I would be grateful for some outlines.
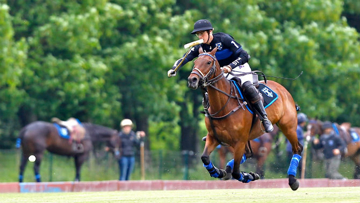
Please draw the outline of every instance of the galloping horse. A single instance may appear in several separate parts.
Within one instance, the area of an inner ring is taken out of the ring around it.
[[[274,125],[274,129],[271,133],[266,133],[257,138],[253,140],[250,140],[250,144],[253,154],[252,154],[254,159],[256,159],[256,173],[259,174],[260,178],[263,179],[265,178],[265,174],[264,165],[267,158],[272,149],[272,144],[274,137],[278,134],[280,130],[279,129],[276,125]],[[221,146],[218,150],[220,162],[220,168],[224,168],[225,166],[226,158],[226,154],[230,152],[233,154],[233,150],[231,147],[227,147]]]
[[[245,183],[259,179],[259,174],[240,172],[240,163],[243,157],[245,150],[248,141],[256,138],[263,134],[260,121],[259,119],[252,117],[255,116],[243,107],[244,103],[232,82],[226,79],[215,56],[217,48],[208,53],[204,53],[200,48],[198,58],[195,60],[193,69],[188,78],[188,86],[193,89],[197,89],[200,86],[207,89],[209,98],[210,108],[205,110],[207,115],[205,122],[208,132],[205,147],[201,158],[204,165],[212,177],[221,178],[228,176],[230,172],[233,178]],[[299,186],[299,182],[295,178],[298,164],[301,158],[302,146],[298,141],[296,132],[297,124],[297,110],[296,105],[290,93],[281,85],[273,81],[268,81],[267,86],[278,94],[278,98],[272,105],[267,108],[268,117],[273,124],[277,124],[292,145],[292,150],[294,154],[289,166],[288,175],[289,185],[292,190],[297,190]],[[227,164],[226,170],[216,168],[211,162],[209,156],[218,144],[225,144],[231,146],[234,150],[234,159]]]
[[[344,123],[340,125],[339,125],[335,123],[333,125],[334,130],[346,144],[347,146],[347,152],[345,153],[345,157],[349,157],[354,163],[355,164],[354,179],[360,179],[360,137],[359,139],[360,132],[360,128],[356,127],[352,127],[351,129],[348,123]],[[310,129],[310,136],[322,135],[323,133],[322,125],[322,121],[318,120],[310,120],[308,125],[308,129]]]
[[[118,141],[117,130],[116,130],[102,126],[89,123],[82,123],[86,131],[84,139],[81,142],[83,146],[83,151],[74,151],[72,145],[68,140],[61,137],[60,136],[56,127],[51,123],[40,121],[36,121],[25,126],[20,132],[19,138],[21,139],[22,154],[19,177],[19,182],[23,182],[23,175],[29,156],[34,155],[36,159],[35,158],[34,170],[37,183],[42,181],[39,172],[40,163],[41,163],[45,149],[52,153],[65,156],[70,156],[74,157],[76,170],[76,174],[75,181],[80,181],[80,170],[83,163],[88,158],[89,154],[93,147],[92,142],[98,141],[106,141],[108,146],[118,152]]]

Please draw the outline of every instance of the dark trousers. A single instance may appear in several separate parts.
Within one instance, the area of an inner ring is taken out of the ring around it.
[[[125,181],[129,180],[131,174],[133,170],[135,163],[135,157],[133,156],[123,156],[118,160],[120,172],[120,176],[119,180],[121,181]]]
[[[337,155],[333,157],[328,159],[325,159],[325,165],[326,173],[325,177],[331,179],[342,179],[344,178],[338,171],[340,165],[341,159],[341,155]]]

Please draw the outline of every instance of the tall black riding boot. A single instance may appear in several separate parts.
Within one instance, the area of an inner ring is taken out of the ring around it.
[[[267,117],[266,111],[265,110],[259,93],[255,86],[251,83],[252,82],[247,81],[242,85],[242,89],[243,87],[245,97],[250,101],[252,105],[255,109],[257,113],[258,113],[261,120],[265,129],[265,132],[269,132],[273,131],[273,126],[271,122]]]
[[[273,126],[271,122],[267,117],[266,111],[265,111],[262,100],[260,100],[252,104],[253,106],[260,115],[260,118],[262,122],[266,132],[269,133],[267,132],[272,132],[273,130]]]

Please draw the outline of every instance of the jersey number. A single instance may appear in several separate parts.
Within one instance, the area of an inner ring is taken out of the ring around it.
[[[231,45],[232,44],[237,48],[239,48],[237,44],[233,41],[231,41]]]

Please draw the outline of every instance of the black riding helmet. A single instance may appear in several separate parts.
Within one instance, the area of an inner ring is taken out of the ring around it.
[[[210,22],[211,21],[209,21],[205,19],[201,19],[201,20],[196,21],[194,25],[194,29],[191,33],[191,34],[195,34],[197,32],[204,31],[213,30],[213,28]]]

